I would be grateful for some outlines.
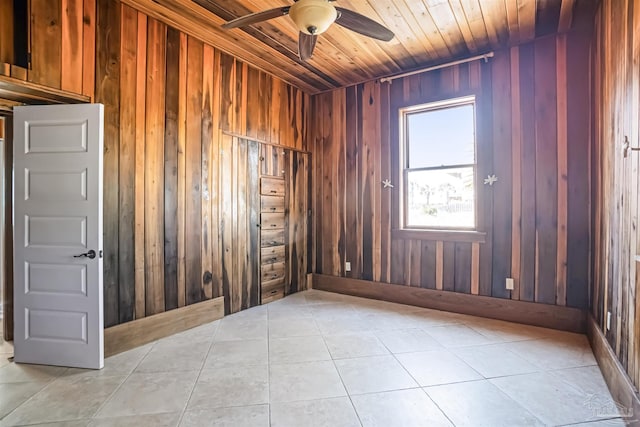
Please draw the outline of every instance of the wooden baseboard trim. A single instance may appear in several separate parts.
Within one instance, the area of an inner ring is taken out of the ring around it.
[[[315,289],[368,298],[434,309],[502,320],[580,333],[586,333],[586,312],[580,309],[567,307],[497,298],[420,288],[318,274],[313,274],[312,284]]]
[[[590,313],[587,322],[587,334],[594,354],[612,397],[616,402],[620,413],[625,419],[627,425],[640,426],[640,399],[638,395],[638,391],[626,373],[597,323]]]
[[[105,357],[113,355],[148,343],[159,339],[224,317],[224,296],[172,310],[111,327],[104,330]]]

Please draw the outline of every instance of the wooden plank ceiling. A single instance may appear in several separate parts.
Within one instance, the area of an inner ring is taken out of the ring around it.
[[[121,0],[126,3],[177,28],[195,36],[210,44],[311,94],[394,74],[525,42],[550,33],[567,31],[578,22],[589,20],[598,0],[338,0],[335,5],[356,11],[385,25],[397,35],[391,42],[377,41],[355,33],[334,24],[319,38],[313,57],[305,63],[297,55],[297,30],[289,17],[282,17],[241,29],[225,30],[219,26],[226,21],[250,13],[292,4],[289,0]]]

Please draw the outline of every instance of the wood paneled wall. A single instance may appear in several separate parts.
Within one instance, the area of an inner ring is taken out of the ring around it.
[[[29,38],[31,57],[31,65],[29,69],[14,66],[13,23],[13,0],[0,0],[0,73],[46,86],[92,97],[94,92],[96,13],[96,0],[29,0],[30,25],[29,35],[24,34],[25,38]]]
[[[310,141],[313,157],[314,272],[412,286],[584,308],[588,306],[590,216],[589,212],[590,98],[589,74],[590,34],[572,32],[549,37],[498,52],[488,63],[475,62],[396,80],[392,84],[371,82],[314,96],[311,116],[315,118]],[[479,231],[486,234],[471,237],[398,231],[398,186],[385,190],[380,182],[388,178],[399,183],[397,145],[399,107],[465,95],[476,94],[477,110],[477,184]],[[492,186],[483,185],[483,177],[496,173],[499,182]],[[504,284],[507,277],[515,278],[515,291],[507,291]],[[352,272],[345,272],[345,261],[351,262]]]
[[[640,176],[640,151],[629,152],[624,158],[622,149],[627,138],[631,147],[640,147],[640,4],[631,0],[606,0],[601,2],[596,21],[595,54],[593,63],[595,94],[594,99],[595,137],[593,162],[594,236],[594,259],[592,307],[593,314],[611,347],[636,387],[640,386],[640,339],[638,315],[640,311],[640,298],[637,293],[640,282],[640,231],[638,227]],[[608,311],[612,314],[610,328],[606,327]]]
[[[226,302],[227,312],[246,308],[246,304],[227,290],[243,277],[226,275],[223,262],[241,237],[237,227],[231,229],[220,226],[233,212],[226,210],[230,205],[245,210],[245,203],[237,189],[239,168],[254,168],[257,177],[259,166],[247,164],[247,143],[233,144],[233,138],[221,135],[238,135],[301,150],[306,149],[305,117],[310,99],[300,91],[251,67],[193,38],[114,0],[97,0],[97,55],[95,100],[105,105],[104,206],[105,259],[104,263],[105,325],[109,326],[223,295],[231,300]],[[245,293],[249,301],[257,296]]]

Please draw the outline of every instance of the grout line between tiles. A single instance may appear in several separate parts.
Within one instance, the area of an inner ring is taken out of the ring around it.
[[[153,348],[154,348],[158,341],[154,341],[152,345],[150,345],[147,351],[140,359],[130,372],[126,375],[124,379],[114,390],[99,406],[95,412],[91,415],[91,419],[95,419],[95,417],[102,409],[113,397],[121,388],[135,371],[137,368],[149,354]]]
[[[220,328],[220,324],[219,322],[216,328],[210,339],[209,347],[204,357],[199,370],[198,374],[183,408],[180,414],[176,427],[181,425],[188,406],[193,395],[193,393],[206,364],[208,358],[215,341],[215,338]]]

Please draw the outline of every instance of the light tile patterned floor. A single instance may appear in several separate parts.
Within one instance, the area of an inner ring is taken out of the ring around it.
[[[15,364],[8,361],[12,348],[0,341],[0,426],[37,425],[77,427],[94,426],[256,426],[260,427],[435,426],[529,426],[550,425],[623,426],[585,336],[544,329],[310,290],[261,307],[257,307],[107,359],[103,371],[93,371]]]

